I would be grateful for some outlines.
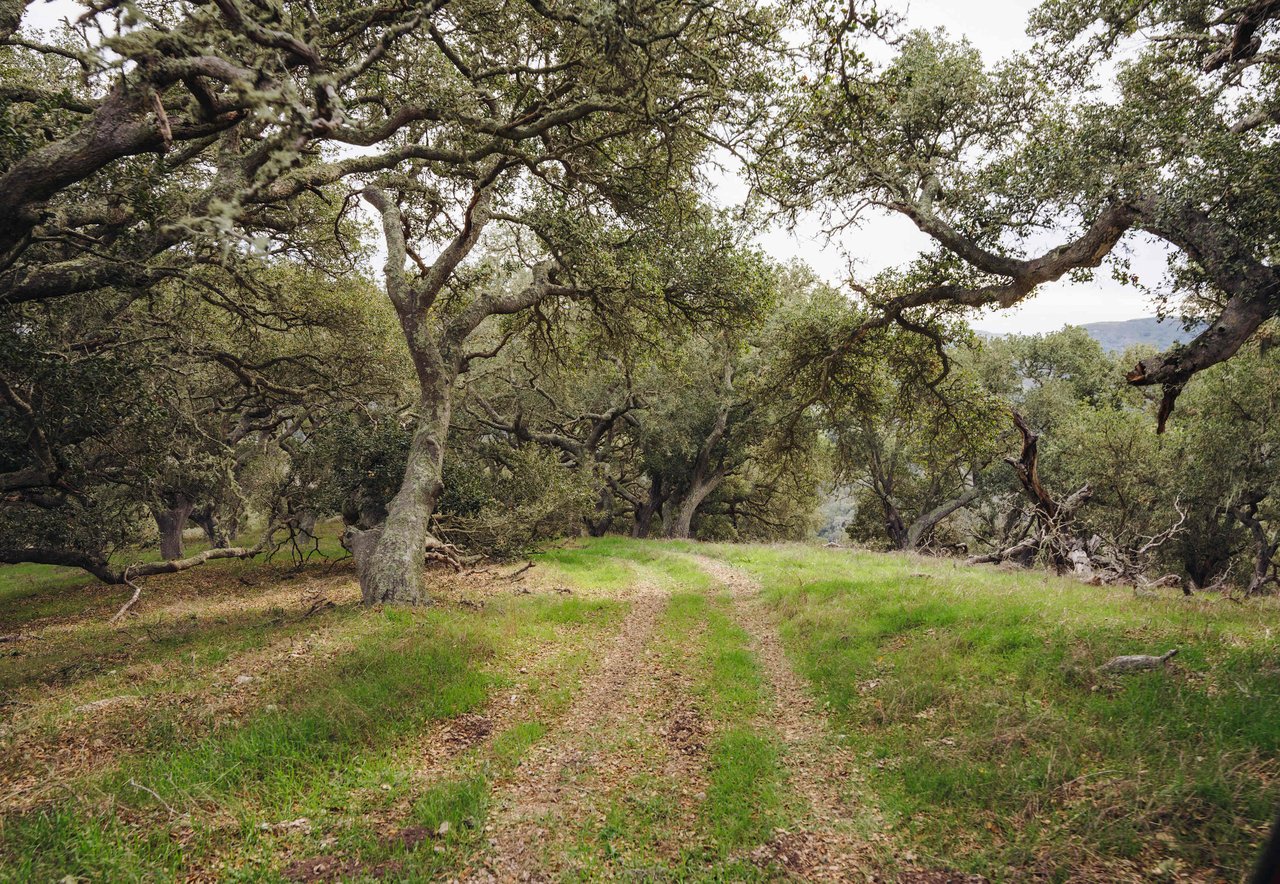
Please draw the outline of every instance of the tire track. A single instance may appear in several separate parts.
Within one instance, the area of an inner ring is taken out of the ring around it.
[[[644,683],[658,681],[657,664],[647,652],[668,601],[668,593],[652,584],[642,583],[631,588],[631,606],[615,641],[559,721],[520,765],[516,777],[495,793],[496,808],[489,825],[494,832],[481,865],[461,875],[463,880],[482,882],[534,881],[550,880],[543,860],[550,830],[581,814],[607,783],[580,784],[574,781],[582,773],[607,766],[608,782],[615,782],[632,765],[622,758],[597,759],[584,749],[604,735],[617,735],[643,715],[649,691]]]
[[[809,805],[795,829],[779,830],[771,841],[755,850],[751,857],[758,863],[776,863],[798,880],[821,881],[877,880],[873,847],[855,832],[857,817],[874,818],[874,812],[856,798],[864,785],[851,751],[832,745],[832,730],[829,720],[816,703],[805,680],[796,673],[784,651],[772,619],[761,600],[759,583],[744,571],[707,556],[690,553],[690,558],[729,593],[736,621],[750,636],[751,646],[772,689],[772,700],[761,724],[776,731],[786,745],[784,760],[790,788]]]

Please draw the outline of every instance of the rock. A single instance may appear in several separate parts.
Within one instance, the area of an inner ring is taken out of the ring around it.
[[[444,836],[448,834],[451,828],[450,822],[446,820],[441,822],[437,830],[437,836]]]
[[[252,683],[255,679],[252,675],[243,674],[236,677],[234,681],[235,685],[242,685]]]

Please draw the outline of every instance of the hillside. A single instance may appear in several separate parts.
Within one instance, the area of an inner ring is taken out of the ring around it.
[[[1135,344],[1146,344],[1162,350],[1174,344],[1188,341],[1196,333],[1185,331],[1181,322],[1172,318],[1162,320],[1156,317],[1145,317],[1130,320],[1093,322],[1080,325],[1107,351],[1120,352]]]

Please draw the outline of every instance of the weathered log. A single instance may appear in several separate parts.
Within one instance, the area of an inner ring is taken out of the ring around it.
[[[1172,658],[1177,655],[1178,649],[1174,648],[1159,656],[1145,655],[1126,655],[1113,658],[1099,668],[1100,672],[1115,674],[1124,674],[1161,668]]]

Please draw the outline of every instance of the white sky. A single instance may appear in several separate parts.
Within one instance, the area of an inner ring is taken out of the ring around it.
[[[816,221],[802,222],[793,233],[779,228],[762,231],[756,238],[759,246],[779,261],[799,257],[830,281],[839,282],[848,275],[848,260],[853,259],[859,277],[867,277],[885,268],[907,262],[929,246],[928,239],[903,217],[888,214],[868,220],[861,228],[846,233],[836,242],[826,242]],[[1127,319],[1151,315],[1156,311],[1142,292],[1115,282],[1103,271],[1093,283],[1080,284],[1064,281],[1041,287],[1036,296],[1019,308],[977,316],[973,324],[987,331],[1032,333],[1054,330],[1065,324]],[[1030,47],[1031,41],[1025,34],[1026,15],[1038,4],[1033,0],[889,0],[884,4],[904,15],[908,27],[945,28],[954,35],[965,35],[990,63],[1009,53]],[[1133,242],[1132,268],[1149,286],[1158,283],[1165,266],[1164,252],[1154,242]],[[56,27],[65,16],[75,17],[82,10],[70,0],[47,0],[28,8],[25,24],[41,29]],[[740,202],[747,188],[731,172],[721,176],[713,197],[724,206]]]

